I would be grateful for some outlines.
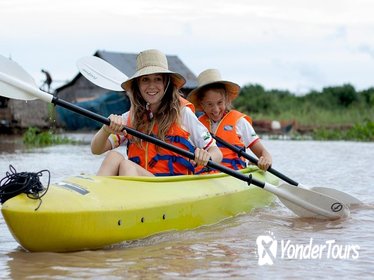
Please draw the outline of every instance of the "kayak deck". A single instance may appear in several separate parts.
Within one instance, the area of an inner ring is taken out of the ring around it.
[[[42,197],[42,201],[30,199],[24,194],[19,195],[5,202],[2,207],[2,212],[8,227],[16,240],[26,249],[32,251],[52,251],[59,252],[101,248],[105,246],[125,241],[143,238],[154,234],[172,230],[193,229],[203,225],[210,225],[237,214],[249,212],[255,208],[265,207],[274,200],[274,195],[262,189],[224,174],[220,174],[189,176],[155,177],[123,177],[83,176],[69,177],[60,182],[51,185],[46,195]],[[242,171],[260,180],[276,184],[277,180],[272,175],[262,172],[256,167],[250,167]]]

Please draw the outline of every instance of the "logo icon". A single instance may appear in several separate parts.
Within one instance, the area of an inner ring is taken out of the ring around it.
[[[258,236],[256,240],[258,256],[258,265],[262,266],[263,265],[273,265],[276,258],[277,252],[277,242],[274,236],[272,234],[270,235],[262,235]]]
[[[262,266],[265,265],[273,265],[276,259],[283,260],[320,260],[324,257],[327,259],[355,260],[359,258],[359,254],[360,246],[352,244],[338,244],[335,239],[327,240],[323,243],[316,243],[314,239],[310,237],[309,242],[297,244],[289,240],[282,239],[277,241],[272,232],[268,231],[266,234],[258,236],[256,240],[258,261],[258,265]]]
[[[334,212],[338,212],[342,210],[343,209],[343,205],[341,203],[337,202],[331,205],[331,210]]]

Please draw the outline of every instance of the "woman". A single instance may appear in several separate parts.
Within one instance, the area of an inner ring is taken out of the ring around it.
[[[110,126],[104,125],[94,136],[91,143],[91,149],[94,154],[100,154],[118,147],[123,143],[127,143],[128,159],[116,151],[110,151],[106,156],[97,174],[99,175],[158,176],[192,174],[195,166],[205,166],[209,159],[218,163],[222,160],[222,154],[206,128],[199,122],[194,113],[193,105],[181,97],[179,90],[185,83],[185,79],[179,74],[169,70],[166,56],[158,50],[147,50],[140,53],[137,57],[137,71],[132,77],[122,83],[122,87],[130,97],[131,105],[130,111],[122,115],[110,115]],[[171,144],[194,153],[195,157],[194,161],[190,161],[176,153],[129,135],[122,129],[126,126],[133,128],[143,133],[151,135]]]
[[[198,77],[198,87],[191,91],[187,99],[195,105],[197,111],[201,111],[205,113],[198,118],[209,130],[209,131],[225,141],[244,149],[248,148],[259,158],[258,165],[261,169],[266,170],[272,165],[272,157],[262,144],[251,124],[252,122],[251,118],[242,113],[231,109],[231,102],[238,96],[240,89],[239,85],[229,81],[222,80],[221,76],[218,70],[214,69],[209,69],[202,72]],[[223,155],[222,165],[236,170],[246,167],[246,163],[238,154],[226,147],[218,143]]]

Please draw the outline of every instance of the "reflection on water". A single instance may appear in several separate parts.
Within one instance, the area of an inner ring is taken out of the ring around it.
[[[21,137],[13,135],[4,135],[0,134],[1,139],[0,144],[0,154],[3,153],[13,153],[17,151],[25,148],[23,145]]]
[[[258,211],[252,215],[241,216],[213,226],[191,231],[166,233],[128,244],[119,244],[103,250],[68,253],[29,253],[17,250],[6,253],[7,258],[5,266],[9,272],[8,276],[13,279],[23,279],[31,275],[35,278],[98,278],[121,279],[125,278],[160,279],[204,278],[208,279],[230,277],[236,277],[245,279],[267,275],[276,278],[281,275],[287,278],[294,277],[300,280],[300,272],[305,278],[318,276],[323,277],[326,272],[332,269],[329,273],[335,277],[345,277],[348,271],[352,276],[361,277],[370,272],[371,268],[373,244],[361,241],[361,237],[367,239],[367,234],[356,234],[352,237],[347,238],[347,232],[355,231],[351,225],[345,226],[346,221],[308,221],[296,218],[289,214],[285,209],[281,209],[280,216],[270,213],[278,209],[278,206],[270,212],[264,209],[265,215]],[[257,258],[256,239],[258,235],[266,234],[267,230],[273,232],[278,240],[289,240],[296,244],[308,244],[312,236],[316,244],[323,244],[327,240],[336,239],[341,244],[348,244],[353,243],[360,246],[360,261],[323,259],[324,260],[279,260],[271,267],[258,267]],[[358,220],[360,215],[355,213],[351,219]],[[302,266],[308,266],[307,270],[303,271]]]
[[[13,165],[18,172],[26,171],[31,172],[35,172],[46,169],[50,170],[51,174],[52,182],[60,180],[65,177],[81,174],[95,174],[99,167],[102,160],[103,156],[92,155],[89,144],[89,139],[93,136],[90,134],[79,134],[74,137],[81,139],[87,144],[79,145],[63,145],[43,147],[33,148],[22,146],[22,140],[18,137],[12,136],[4,142],[14,141],[14,149],[10,151],[6,150],[0,150],[0,176],[5,175],[5,171],[9,171],[9,164]],[[7,147],[9,146],[0,144],[0,147]],[[72,138],[75,135],[67,135]],[[0,142],[3,142],[2,137]]]
[[[194,279],[235,278],[239,279],[268,278],[285,278],[289,279],[312,278],[338,278],[371,279],[374,260],[374,243],[373,239],[374,225],[374,201],[373,196],[374,178],[372,172],[366,172],[374,162],[374,143],[324,142],[263,141],[273,155],[275,168],[305,184],[333,187],[351,194],[364,201],[365,205],[352,209],[351,216],[343,220],[325,221],[297,218],[278,201],[268,209],[259,209],[248,215],[243,215],[222,222],[216,225],[183,232],[171,232],[128,243],[117,244],[101,250],[66,253],[29,253],[21,249],[8,231],[2,217],[0,219],[0,279],[66,279],[70,278],[119,279],[129,278],[146,279]],[[11,162],[19,171],[37,171],[48,167],[54,181],[70,175],[95,173],[103,157],[91,155],[88,145],[60,146],[25,150],[19,146],[7,151],[0,151],[0,172],[2,178]],[[289,241],[293,244],[308,245],[312,239],[313,244],[322,245],[331,239],[340,245],[356,245],[360,247],[358,260],[328,258],[324,254],[322,259],[282,259],[280,255],[281,241]],[[272,266],[259,266],[256,240],[258,236],[271,234],[275,237],[278,243],[278,253]]]

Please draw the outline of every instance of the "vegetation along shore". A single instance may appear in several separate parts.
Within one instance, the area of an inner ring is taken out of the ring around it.
[[[300,139],[302,135],[309,135],[312,139],[319,140],[342,140],[365,141],[374,141],[374,87],[361,91],[356,91],[352,85],[348,84],[340,86],[322,88],[322,91],[312,91],[302,96],[298,96],[288,91],[274,90],[266,90],[260,85],[253,84],[243,87],[239,96],[233,103],[234,107],[250,115],[256,124],[256,120],[280,120],[281,122],[290,124],[287,131],[292,139]]]
[[[256,131],[261,135],[267,134],[274,138],[280,138],[286,135],[287,139],[341,140],[362,141],[374,141],[374,87],[357,92],[351,84],[323,88],[322,91],[311,91],[305,95],[299,96],[287,91],[274,89],[268,90],[257,84],[250,84],[243,87],[239,96],[233,103],[234,107],[252,117]],[[29,128],[24,134],[24,143],[28,145],[48,145],[68,142],[73,143],[74,141],[65,137],[55,135],[64,130],[56,127],[54,107],[50,105],[49,116],[50,124],[49,128]],[[273,127],[274,120],[278,122],[278,127]]]

